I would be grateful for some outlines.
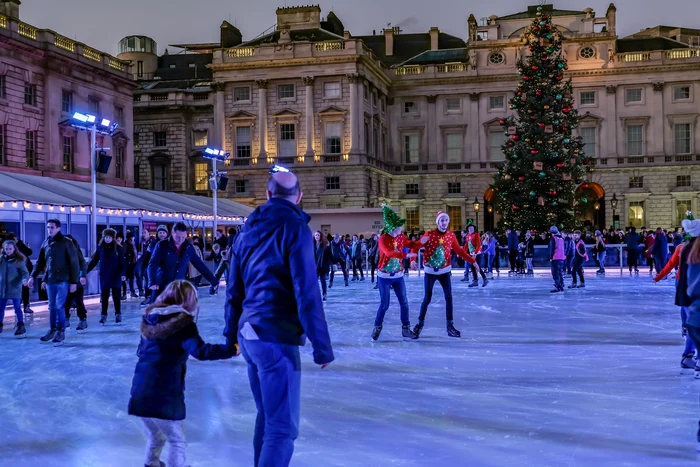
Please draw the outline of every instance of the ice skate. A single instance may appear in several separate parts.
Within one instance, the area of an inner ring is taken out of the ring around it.
[[[3,323],[0,323],[0,333],[2,333],[3,327]]]
[[[349,283],[346,279],[345,283],[345,287],[349,287]]]
[[[322,296],[322,301],[326,302],[325,301],[327,300],[327,296],[328,295],[324,294]]]
[[[453,337],[459,338],[462,336],[461,335],[460,331],[455,328],[452,321],[447,322],[447,330],[448,336]]]
[[[67,318],[65,320],[65,329],[70,329],[71,325],[70,327],[70,320],[71,319]]]
[[[559,293],[563,291],[564,290],[558,289],[560,288],[556,288],[549,291],[551,292],[549,293],[554,294]]]
[[[81,319],[76,329],[76,331],[80,334],[87,332],[87,328],[88,328],[87,322],[85,319]]]
[[[136,299],[140,298],[139,294],[135,292],[133,292],[130,294],[131,298]]]
[[[378,340],[379,337],[383,326],[379,325],[381,326],[375,326],[371,335],[372,342]]]
[[[469,281],[468,277],[465,276],[464,278],[459,281],[461,282],[467,282]]]
[[[424,322],[423,321],[419,321],[414,327],[413,332],[417,338],[418,337],[419,337],[421,333],[424,326]]]
[[[579,288],[585,288],[585,283],[581,283],[578,287]]]
[[[483,279],[482,287],[486,287],[488,285],[489,281],[488,277]]]
[[[18,322],[20,323],[17,323],[14,335],[17,339],[21,339],[26,338],[26,331],[25,326],[23,322]]]
[[[478,287],[478,280],[474,280],[469,284],[468,288],[469,286],[469,288]]]
[[[107,316],[106,314],[102,314],[99,323],[104,326],[106,322],[107,318]]]
[[[366,278],[362,277],[360,278],[360,282],[362,282],[366,280],[364,279]]]
[[[35,312],[30,308],[32,307],[28,306],[24,308],[24,314],[32,314]]]
[[[569,285],[568,288],[570,289],[574,289],[578,288],[578,285],[574,283],[574,284]]]
[[[122,319],[121,313],[117,313],[116,315],[115,313],[115,322],[117,325],[121,325]]]
[[[58,330],[55,335],[54,339],[53,340],[53,345],[56,347],[61,346],[64,344],[65,336],[65,331],[63,330]]]
[[[55,337],[57,333],[57,329],[55,328],[51,328],[51,329],[47,334],[40,338],[41,343],[46,343],[52,341]]]
[[[328,285],[328,289],[332,288],[333,284],[331,281]]]
[[[692,354],[683,355],[682,359],[680,363],[681,369],[681,374],[687,374],[695,370],[695,360],[693,359],[694,355]]]
[[[403,325],[402,328],[402,337],[406,340],[414,340],[418,339],[419,336],[414,333],[410,328],[411,327],[407,325]]]

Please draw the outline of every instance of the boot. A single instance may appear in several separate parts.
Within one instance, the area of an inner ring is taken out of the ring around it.
[[[57,333],[57,329],[53,327],[52,327],[48,333],[39,339],[42,343],[46,343],[52,341],[55,337]]]
[[[372,342],[373,341],[379,340],[378,339],[382,330],[383,326],[379,325],[381,326],[375,326],[371,335]]]
[[[329,282],[328,287],[328,289],[332,288],[333,284],[333,282]]]
[[[557,293],[561,292],[562,290],[558,289],[560,288],[556,288],[552,290],[550,290],[550,293],[554,294]]]
[[[376,290],[378,290],[378,283],[376,283],[373,289]]]
[[[324,303],[327,299],[327,295],[324,293],[322,296],[322,301],[324,301]]]
[[[482,287],[486,287],[489,282],[489,279],[487,278],[483,278],[483,280]]]
[[[478,287],[478,278],[477,280],[473,280],[469,285],[468,287],[470,288],[477,287]]]
[[[33,314],[34,312],[29,305],[24,308],[24,313],[27,314]]]
[[[140,303],[140,307],[145,307],[149,305],[149,297],[147,297]]]
[[[683,355],[682,359],[680,363],[681,369],[681,373],[684,373],[684,370],[692,370],[695,368],[694,353],[689,353],[691,354]]]
[[[62,346],[64,342],[65,338],[65,330],[61,329],[57,331],[55,336],[53,340],[53,344],[55,347]]]
[[[87,329],[88,327],[86,319],[81,319],[76,329],[76,331],[80,334],[87,332]]]
[[[115,316],[115,321],[117,325],[121,325],[122,319],[121,313],[116,313]]]
[[[361,282],[365,281],[365,277],[361,277],[360,279],[360,283]]]
[[[107,316],[106,314],[102,314],[100,319],[99,322],[101,324],[104,326],[106,322],[107,318]]]
[[[459,338],[462,336],[461,335],[460,331],[455,328],[453,324],[453,321],[448,321],[447,324],[447,330],[448,336],[453,337]]]
[[[467,276],[463,277],[460,281],[461,282],[468,282],[469,280]]]
[[[424,321],[418,321],[418,322],[414,327],[413,332],[415,335],[417,339],[420,335],[424,326]]]
[[[138,294],[135,292],[131,292],[131,298],[135,298],[136,299],[140,298],[139,294]]]
[[[585,288],[585,283],[582,282],[578,287],[579,288]]]
[[[26,331],[25,326],[23,322],[18,322],[16,328],[15,332],[14,334],[17,339],[21,339],[26,338]]]
[[[348,280],[345,280],[345,287],[349,287],[349,283]]]
[[[569,289],[574,289],[578,287],[576,283],[574,283],[568,286]]]
[[[411,330],[409,325],[403,325],[402,328],[402,337],[405,339],[414,340],[418,339],[419,336],[417,335]]]

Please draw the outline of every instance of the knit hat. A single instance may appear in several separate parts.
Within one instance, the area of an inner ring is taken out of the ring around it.
[[[163,225],[160,225],[157,227],[156,234],[161,231],[164,231],[166,234],[169,233],[167,226]]]
[[[382,204],[383,212],[383,218],[385,226],[382,232],[385,233],[389,233],[393,231],[397,228],[402,226],[406,224],[406,219],[401,218],[399,215],[385,204]]]
[[[438,211],[437,215],[436,216],[436,223],[437,225],[442,217],[447,217],[448,221],[449,221],[450,218],[448,214],[443,211]]]
[[[474,223],[473,219],[468,219],[466,224],[465,226],[465,230],[469,231],[468,230],[469,227],[472,226],[477,230],[476,224]]]
[[[559,232],[558,228],[555,226],[551,226],[550,229],[550,233],[554,234],[558,234]]]
[[[682,226],[685,232],[684,241],[688,241],[692,238],[700,236],[700,220],[695,220],[694,216],[693,216],[691,211],[686,211],[686,218],[682,222]]]
[[[116,232],[115,230],[110,228],[107,228],[102,231],[102,236],[103,238],[107,236],[114,238],[116,237]]]

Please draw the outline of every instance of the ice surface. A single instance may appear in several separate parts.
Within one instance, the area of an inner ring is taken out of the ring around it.
[[[463,332],[461,340],[446,337],[444,304],[438,283],[420,342],[401,341],[398,306],[394,297],[379,342],[371,343],[369,338],[379,298],[369,281],[342,286],[342,281],[330,290],[326,310],[337,360],[325,371],[312,364],[309,345],[303,349],[302,419],[292,466],[661,466],[694,465],[700,382],[678,374],[682,345],[679,312],[673,304],[673,280],[652,286],[648,273],[635,278],[611,270],[605,279],[588,276],[588,288],[550,297],[551,281],[544,272],[536,277],[500,277],[484,289],[468,289],[457,273],[453,278],[456,326]],[[91,305],[88,334],[75,333],[76,316],[63,348],[41,345],[38,339],[47,329],[47,314],[38,312],[28,326],[28,338],[20,342],[12,336],[12,314],[8,309],[0,349],[0,466],[141,466],[145,444],[138,420],[125,414],[136,355],[140,314],[137,300],[129,300],[121,328],[114,325],[112,311],[107,327],[98,326],[99,310]],[[187,432],[191,466],[252,466],[252,439],[255,411],[242,359],[220,362],[189,361],[187,379]],[[210,342],[222,341],[224,295],[209,298],[203,290],[200,332]],[[407,279],[413,325],[423,296],[423,281],[414,275]]]

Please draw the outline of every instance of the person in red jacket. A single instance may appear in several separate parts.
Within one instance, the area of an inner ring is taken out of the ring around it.
[[[467,222],[467,230],[466,241],[463,249],[468,252],[473,258],[477,259],[482,253],[482,242],[479,234],[471,219]],[[469,286],[470,287],[478,287],[478,283],[477,270],[483,278],[483,287],[487,286],[488,280],[484,272],[482,271],[473,264],[465,264],[464,278],[462,280],[463,283],[468,281],[469,272],[471,271],[473,279]]]
[[[449,214],[439,210],[436,217],[436,223],[438,228],[425,233],[420,241],[424,246],[425,295],[422,303],[418,321],[413,331],[415,335],[419,336],[423,328],[428,306],[432,298],[432,291],[436,280],[442,286],[445,297],[446,307],[447,332],[450,337],[461,337],[461,333],[454,327],[453,314],[453,304],[451,282],[451,254],[453,250],[458,255],[479,271],[479,267],[474,258],[462,248],[453,232],[447,230],[450,221]],[[489,281],[484,276],[484,286]]]
[[[403,260],[407,258],[413,260],[417,257],[416,251],[422,247],[421,243],[417,241],[410,241],[402,234],[403,226],[406,221],[387,206],[383,204],[383,214],[385,226],[383,232],[378,241],[380,256],[378,267],[378,287],[380,294],[380,303],[376,317],[373,331],[371,337],[373,341],[377,340],[382,330],[384,317],[389,307],[391,289],[393,289],[399,302],[401,314],[402,330],[402,337],[409,339],[418,339],[410,328],[409,310],[405,284]],[[416,262],[412,261],[411,267],[416,269]]]

